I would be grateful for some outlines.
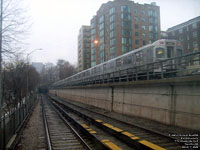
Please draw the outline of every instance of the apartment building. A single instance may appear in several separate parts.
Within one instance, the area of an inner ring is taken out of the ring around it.
[[[171,39],[175,39],[181,41],[181,42],[183,46],[183,50],[185,54],[187,53],[191,53],[200,50],[200,16],[199,16],[192,19],[178,25],[172,27],[167,30],[168,38]]]
[[[150,4],[144,4],[134,3],[134,1],[126,0],[114,0],[101,5],[95,16],[91,20],[91,67],[128,52],[153,42],[160,38],[160,8],[154,2]]]
[[[82,71],[86,69],[90,68],[91,64],[90,62],[91,58],[91,48],[90,31],[90,26],[82,26],[79,31],[78,40],[78,72]]]

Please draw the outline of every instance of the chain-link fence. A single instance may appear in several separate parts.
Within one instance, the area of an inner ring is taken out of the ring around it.
[[[13,135],[15,135],[18,130],[18,129],[21,125],[31,109],[36,99],[36,95],[33,95],[28,99],[21,102],[21,105],[20,103],[15,107],[12,108],[12,110],[2,115],[0,122],[0,149],[5,149],[7,144],[8,144],[9,140],[11,139]]]

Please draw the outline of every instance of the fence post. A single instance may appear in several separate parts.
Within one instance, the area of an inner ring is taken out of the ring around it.
[[[6,117],[4,113],[3,126],[3,149],[5,149],[6,143],[6,134],[5,121],[5,117]]]
[[[164,78],[163,69],[163,62],[161,60],[160,64],[161,68],[161,78]]]
[[[149,80],[149,65],[147,63],[147,80]]]
[[[136,77],[136,82],[138,79],[138,72],[137,67],[135,67]]]
[[[13,123],[14,132],[15,134],[15,127],[16,129],[15,124],[15,116],[16,110],[14,106],[14,111],[13,116],[14,114],[13,119],[14,125]]]

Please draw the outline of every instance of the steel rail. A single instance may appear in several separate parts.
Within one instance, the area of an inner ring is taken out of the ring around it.
[[[47,142],[48,150],[52,150],[51,139],[50,138],[48,125],[46,117],[46,114],[44,108],[45,110],[43,100],[42,98],[42,108],[43,120],[45,129],[45,133]]]
[[[85,148],[89,149],[87,150],[92,150],[92,148],[90,148],[90,147],[79,134],[66,120],[64,116],[63,116],[64,115],[65,115],[66,117],[66,113],[65,112],[61,107],[54,103],[54,105],[51,101],[51,105],[52,104],[55,106],[53,107],[55,111],[56,111],[59,116],[64,122],[71,130],[81,142]],[[62,113],[63,115],[62,115],[61,114],[60,112],[62,112]],[[68,115],[67,117],[69,117]]]

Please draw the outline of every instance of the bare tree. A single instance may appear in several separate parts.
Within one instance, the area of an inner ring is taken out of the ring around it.
[[[27,35],[28,32],[27,32],[30,27],[30,25],[28,22],[28,18],[25,9],[21,6],[22,4],[22,0],[2,0],[3,2],[3,6],[2,25],[2,52],[3,56],[10,56],[17,53],[21,52],[22,50],[21,46],[20,46],[23,42],[25,35]]]
[[[29,85],[28,91],[30,94],[30,91],[34,90],[39,82],[39,75],[38,73],[33,66],[26,66],[28,65],[25,60],[22,59],[18,57],[16,57],[15,60],[12,61],[8,63],[4,64],[3,71],[4,78],[3,79],[3,100],[8,106],[11,105],[15,105],[20,102],[21,102],[22,98],[26,96],[27,91],[27,75],[29,75],[28,81]]]
[[[67,61],[60,59],[57,61],[57,65],[59,72],[59,78],[60,80],[70,76],[76,73],[76,70],[74,66],[72,65]]]

